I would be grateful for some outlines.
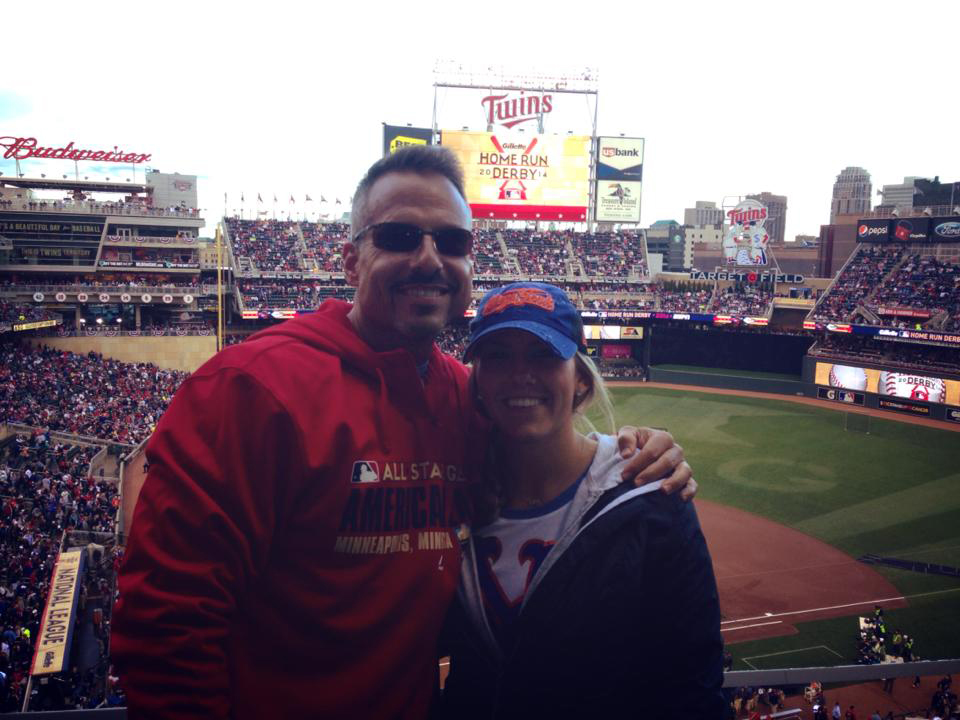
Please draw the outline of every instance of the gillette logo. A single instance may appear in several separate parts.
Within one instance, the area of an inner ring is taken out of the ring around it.
[[[639,149],[633,149],[627,150],[611,147],[604,147],[601,154],[605,157],[640,157]]]

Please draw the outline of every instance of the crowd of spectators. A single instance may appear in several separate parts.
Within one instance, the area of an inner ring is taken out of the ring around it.
[[[712,309],[716,314],[732,315],[738,317],[766,317],[770,311],[773,298],[773,292],[772,287],[756,284],[736,283],[718,292],[714,301]]]
[[[195,218],[199,217],[199,209],[175,206],[163,207],[155,207],[142,200],[126,200],[105,202],[83,199],[73,199],[51,200],[31,198],[13,198],[0,199],[0,210],[24,210],[40,212],[58,212],[115,215],[128,215],[141,216]]]
[[[646,378],[646,370],[641,364],[633,362],[627,362],[619,361],[615,362],[603,360],[595,362],[601,374],[605,379],[624,379],[641,380]]]
[[[265,271],[292,272],[302,271],[298,246],[300,239],[296,223],[271,219],[257,220],[244,220],[236,218],[227,218],[226,222],[235,257],[247,257],[259,269]]]
[[[501,257],[502,255],[499,240],[495,231],[482,229],[474,229],[474,255],[475,259],[474,272],[477,276],[493,274],[497,275],[505,273]]]
[[[592,310],[609,310],[613,309],[628,310],[653,310],[655,306],[655,302],[653,298],[631,297],[614,297],[607,296],[603,297],[578,297],[578,306],[583,309]]]
[[[469,335],[469,329],[467,324],[457,324],[453,325],[448,325],[437,337],[436,342],[440,349],[458,359],[462,359],[465,350],[468,343]]]
[[[309,310],[314,309],[327,298],[333,297],[351,301],[356,289],[346,284],[314,281],[282,280],[248,280],[238,279],[238,288],[242,296],[245,309],[252,310],[282,309]]]
[[[516,257],[522,275],[563,277],[567,275],[566,262],[570,257],[565,236],[560,233],[523,230],[502,230],[501,234],[510,253]]]
[[[23,303],[8,302],[4,300],[0,299],[0,326],[8,324],[14,324],[47,320],[59,318],[59,315],[48,311],[43,305]]]
[[[862,245],[856,255],[850,259],[827,293],[821,299],[813,311],[813,319],[823,322],[845,322],[855,310],[879,284],[901,259],[904,248],[900,245]]]
[[[880,365],[893,369],[913,371],[946,373],[957,375],[960,368],[960,350],[954,348],[919,344],[899,343],[877,340],[867,336],[830,334],[819,339],[808,351],[812,355],[829,359],[843,360]]]
[[[782,710],[784,702],[784,692],[778,688],[766,687],[738,687],[733,693],[731,704],[734,717],[738,718],[745,717],[750,719],[770,716]]]
[[[22,700],[42,613],[49,589],[49,582],[64,531],[72,529],[94,531],[113,532],[118,501],[116,480],[95,478],[90,473],[90,461],[103,448],[95,445],[69,445],[52,441],[49,431],[37,429],[30,435],[20,434],[6,440],[0,448],[0,607],[0,669],[6,676],[6,683],[0,683],[0,712],[19,710]]]
[[[0,279],[0,290],[15,291],[22,288],[28,289],[52,287],[103,288],[120,289],[133,291],[145,287],[153,287],[191,289],[197,289],[201,285],[199,276],[169,275],[159,273],[151,275],[119,273],[107,273],[85,274],[72,277],[53,277],[46,275],[36,275],[12,274]]]
[[[692,283],[686,284],[670,283],[655,287],[654,293],[657,301],[657,309],[669,312],[692,313],[708,313],[713,293],[713,286],[696,285]]]
[[[883,309],[909,309],[929,312],[934,316],[945,311],[949,315],[948,324],[951,330],[960,327],[960,266],[939,260],[935,257],[916,254],[906,259],[887,281],[878,288],[867,307],[875,313]],[[913,323],[908,320],[894,316],[895,320],[892,324],[889,317],[881,317],[879,325]]]
[[[350,226],[342,223],[323,223],[301,222],[300,226],[306,248],[305,259],[314,261],[318,270],[322,272],[343,272],[342,249],[344,242],[350,239]]]
[[[636,233],[628,232],[619,233],[568,233],[568,237],[575,256],[580,258],[587,276],[618,277],[628,277],[635,267],[639,268],[641,276],[645,274],[643,261],[642,240]]]
[[[83,355],[47,348],[39,348],[16,344],[0,345],[0,422],[13,422],[124,443],[136,444],[149,435],[187,373],[162,369],[147,363],[130,364],[104,358],[93,352]]]

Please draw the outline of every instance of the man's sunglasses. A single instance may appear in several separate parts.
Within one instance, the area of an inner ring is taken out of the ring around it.
[[[370,233],[373,244],[379,249],[391,252],[402,253],[412,252],[418,249],[425,235],[430,235],[433,239],[438,252],[443,255],[453,257],[464,257],[472,253],[473,241],[473,233],[467,229],[456,227],[448,227],[431,230],[426,230],[414,224],[397,222],[384,222],[367,226],[354,236],[354,243],[358,242],[365,234]]]

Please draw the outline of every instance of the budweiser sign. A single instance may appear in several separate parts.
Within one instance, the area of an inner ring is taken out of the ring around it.
[[[535,120],[542,115],[552,112],[552,96],[548,94],[539,96],[533,95],[528,96],[521,92],[518,96],[512,97],[508,94],[485,96],[481,101],[485,111],[488,125],[498,124],[507,128],[511,128],[522,123]]]
[[[85,160],[120,163],[139,164],[151,159],[152,154],[136,153],[128,153],[115,146],[109,151],[99,151],[75,148],[72,141],[62,147],[40,146],[36,138],[32,137],[26,138],[22,137],[2,136],[0,140],[0,147],[5,148],[2,158],[21,160],[30,158],[51,159],[62,159],[78,161]]]

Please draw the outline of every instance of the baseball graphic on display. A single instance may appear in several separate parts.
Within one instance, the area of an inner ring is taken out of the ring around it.
[[[864,368],[850,366],[838,365],[833,365],[830,372],[829,380],[830,386],[853,390],[865,391],[867,384],[867,376]]]
[[[905,398],[937,403],[944,403],[945,393],[945,383],[943,379],[889,371],[882,371],[879,376],[878,387],[879,394],[896,397]]]

